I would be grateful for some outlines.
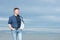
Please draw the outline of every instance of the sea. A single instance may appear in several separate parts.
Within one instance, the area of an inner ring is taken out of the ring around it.
[[[25,31],[27,30],[23,31],[22,36],[23,37],[22,40],[60,40],[60,33],[55,33],[43,32],[31,31]],[[0,30],[0,40],[12,40],[11,35],[11,31],[7,30]]]

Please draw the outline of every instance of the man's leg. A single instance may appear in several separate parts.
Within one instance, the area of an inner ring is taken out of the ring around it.
[[[12,40],[17,40],[17,31],[16,30],[12,30],[11,32],[12,36]]]
[[[18,35],[18,39],[21,40],[22,40],[22,30],[19,30]]]

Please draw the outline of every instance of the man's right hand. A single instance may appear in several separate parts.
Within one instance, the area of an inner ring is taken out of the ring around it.
[[[15,30],[15,28],[10,29],[13,30]]]
[[[15,30],[15,28],[12,28],[11,24],[8,24],[8,25],[11,30]]]

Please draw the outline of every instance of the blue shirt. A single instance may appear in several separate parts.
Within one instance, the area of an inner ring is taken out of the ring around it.
[[[17,29],[18,25],[17,23],[16,16],[14,15],[12,16],[10,16],[8,22],[9,25],[10,23],[12,27],[16,29]],[[20,15],[21,21],[23,21],[24,23],[23,19],[22,15],[21,17]]]

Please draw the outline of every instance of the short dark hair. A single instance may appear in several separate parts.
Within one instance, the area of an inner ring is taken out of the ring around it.
[[[19,8],[14,8],[14,12],[16,9],[21,10]]]

